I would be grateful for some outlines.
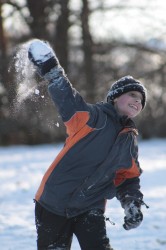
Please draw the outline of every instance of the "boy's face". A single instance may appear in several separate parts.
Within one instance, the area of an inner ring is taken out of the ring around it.
[[[142,108],[142,100],[143,98],[141,93],[137,91],[132,91],[125,93],[115,99],[114,100],[114,106],[117,111],[120,115],[124,115],[130,117],[128,118],[133,118],[135,117],[141,112]]]

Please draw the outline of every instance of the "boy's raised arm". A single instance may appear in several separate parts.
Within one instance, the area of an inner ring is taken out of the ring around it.
[[[78,92],[72,86],[63,69],[59,63],[58,59],[49,44],[44,42],[40,40],[35,39],[35,40],[31,42],[29,48],[28,52],[28,56],[30,60],[34,65],[39,75],[43,78],[48,81],[48,90],[51,97],[53,101],[56,105],[64,123],[67,123],[70,119],[74,117],[73,121],[76,125],[75,128],[82,126],[89,120],[90,116],[89,107]]]

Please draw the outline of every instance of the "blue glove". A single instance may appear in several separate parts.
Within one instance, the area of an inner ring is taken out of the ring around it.
[[[143,215],[141,211],[141,207],[140,203],[139,203],[136,201],[131,201],[126,204],[125,203],[124,210],[125,214],[123,228],[124,226],[124,229],[128,230],[138,227],[141,223],[143,219]]]

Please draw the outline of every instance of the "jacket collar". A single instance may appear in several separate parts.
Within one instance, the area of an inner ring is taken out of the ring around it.
[[[112,117],[124,127],[129,127],[136,128],[136,126],[133,120],[132,119],[127,117],[128,116],[122,116],[118,114],[118,113],[112,104],[107,102],[106,103],[102,102],[101,103],[97,103],[97,107],[98,105],[103,111],[104,112],[108,115]]]

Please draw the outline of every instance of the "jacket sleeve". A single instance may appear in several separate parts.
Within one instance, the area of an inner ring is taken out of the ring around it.
[[[96,110],[97,109],[93,108],[93,105],[87,104],[76,89],[71,84],[66,76],[60,72],[58,76],[56,74],[56,77],[51,80],[48,86],[48,91],[53,101],[56,106],[61,117],[67,129],[67,133],[69,136],[73,136],[75,134],[83,128],[87,127],[87,123],[89,122],[89,124],[93,124],[95,119],[96,114]]]
[[[48,86],[48,90],[51,97],[53,101],[58,109],[58,111],[62,118],[64,122],[68,121],[77,111],[82,111],[89,112],[88,106],[76,89],[72,87],[72,85],[69,81],[67,77],[63,75],[60,76],[52,80]]]
[[[120,170],[116,172],[116,175],[114,180],[114,184],[116,187],[116,195],[117,199],[121,202],[122,207],[124,207],[124,203],[130,200],[142,201],[143,195],[140,190],[140,176],[142,172],[138,159],[138,151],[137,138],[135,134],[133,132],[133,143],[130,149],[130,153],[132,157],[132,163],[130,167],[131,168],[124,169],[120,169]]]
[[[133,177],[135,178],[126,179],[122,184],[117,187],[116,188],[116,196],[117,198],[120,202],[122,206],[123,208],[125,204],[125,203],[129,201],[129,200],[142,201],[143,197],[143,195],[141,191],[140,190],[140,178],[138,177]]]

